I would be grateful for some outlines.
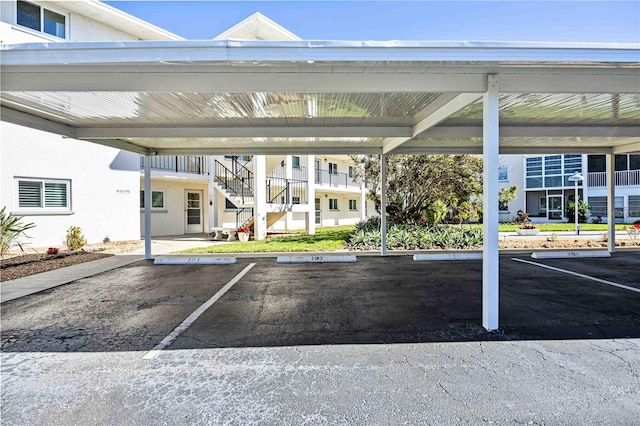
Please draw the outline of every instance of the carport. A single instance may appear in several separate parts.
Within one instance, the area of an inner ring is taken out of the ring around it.
[[[380,154],[383,162],[389,154],[459,153],[482,154],[484,159],[483,326],[490,331],[498,328],[498,154],[606,153],[609,182],[613,182],[615,154],[640,152],[640,47],[634,44],[298,41],[284,42],[225,41],[177,41],[173,42],[64,43],[2,46],[2,120],[146,155],[145,206],[150,206],[150,157],[156,155]],[[608,217],[614,217],[614,186],[608,185]],[[609,221],[609,251],[615,250],[613,221]],[[256,234],[266,231],[266,221],[257,218]],[[151,258],[150,233],[146,230],[146,258]],[[386,195],[382,190],[383,232]],[[147,208],[144,222],[149,228],[151,215]],[[265,171],[255,170],[258,182]]]

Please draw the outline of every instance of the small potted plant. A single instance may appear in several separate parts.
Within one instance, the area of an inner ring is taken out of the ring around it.
[[[250,232],[250,231],[249,227],[244,227],[240,226],[242,227],[238,227],[237,232],[238,236],[238,240],[242,242],[245,242],[249,240]]]
[[[518,235],[525,236],[531,236],[536,235],[539,233],[539,229],[536,228],[536,226],[530,223],[523,223],[516,231]]]

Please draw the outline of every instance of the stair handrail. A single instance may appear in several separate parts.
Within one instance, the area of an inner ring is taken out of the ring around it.
[[[244,204],[246,195],[245,194],[245,189],[247,188],[253,192],[253,173],[247,168],[236,162],[235,164],[241,167],[243,174],[239,174],[235,173],[223,164],[217,160],[214,160],[215,168],[215,177],[222,182],[224,189],[230,191],[235,195],[241,197],[243,205]],[[233,188],[229,183],[232,178],[240,183],[240,193],[238,193],[237,189]]]
[[[254,214],[253,208],[241,208],[236,211],[236,229],[237,229],[242,226],[243,227],[253,218]]]

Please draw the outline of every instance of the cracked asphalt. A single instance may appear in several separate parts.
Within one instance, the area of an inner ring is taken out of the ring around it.
[[[640,417],[640,294],[576,277],[512,261],[510,256],[501,256],[501,329],[490,334],[481,327],[481,262],[413,262],[409,256],[359,257],[356,264],[275,265],[275,259],[240,259],[236,265],[154,265],[144,261],[1,305],[2,424],[152,424],[483,424],[637,424]],[[620,253],[609,259],[546,260],[541,263],[640,288],[638,253]],[[252,261],[257,265],[153,360],[141,357]]]

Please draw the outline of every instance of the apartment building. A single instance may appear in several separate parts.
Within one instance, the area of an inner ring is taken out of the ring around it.
[[[235,228],[240,225],[252,225],[255,214],[265,219],[272,230],[297,229],[354,223],[365,217],[366,207],[362,185],[354,179],[353,166],[348,156],[322,157],[288,155],[271,157],[229,156],[193,156],[153,157],[151,163],[152,213],[151,232],[153,236],[208,232],[213,227]],[[0,162],[2,179],[0,203],[10,211],[37,225],[29,233],[28,244],[34,246],[60,245],[69,226],[80,226],[89,241],[139,239],[144,228],[143,203],[143,159],[134,153],[64,137],[22,126],[18,118],[1,122]],[[167,40],[178,40],[182,38],[100,2],[60,2],[2,1],[0,5],[0,43],[7,44],[38,42]],[[300,40],[296,36],[257,12],[216,38],[287,40]],[[143,99],[125,101],[114,99],[113,111],[134,110],[145,103]],[[70,107],[63,94],[46,98],[53,109]],[[266,114],[278,114],[264,104],[260,105],[257,98],[252,103]],[[262,176],[257,193],[259,199],[254,196],[256,168]],[[84,94],[87,106],[91,104],[91,94]],[[100,116],[88,114],[88,119],[101,120]],[[242,173],[249,178],[242,184]]]
[[[568,179],[576,172],[580,173],[584,179],[578,182],[578,197],[590,204],[591,219],[599,217],[606,223],[609,219],[607,215],[606,155],[587,155],[565,154],[563,155],[529,156],[501,156],[500,175],[501,186],[518,185],[517,199],[501,207],[501,220],[508,221],[512,220],[518,210],[527,211],[532,221],[549,222],[560,222],[574,219],[566,216],[565,206],[575,198],[575,183]],[[629,223],[640,219],[640,154],[615,155],[615,221]]]
[[[139,210],[140,167],[138,155],[118,149],[76,140],[20,125],[20,117],[3,108],[3,120],[0,124],[0,204],[7,207],[7,211],[24,216],[24,221],[37,224],[28,234],[31,238],[25,241],[29,246],[61,246],[69,226],[80,226],[89,242],[96,242],[108,238],[112,240],[140,239]],[[180,37],[99,2],[61,2],[1,1],[0,6],[0,44],[80,41],[180,40]],[[45,96],[53,114],[58,110],[71,107],[64,94],[50,95],[30,93],[39,100]],[[85,94],[87,103],[91,103],[91,93]],[[115,103],[112,108],[131,108]],[[10,100],[4,99],[4,103],[11,105]],[[98,116],[86,118],[100,120]]]

